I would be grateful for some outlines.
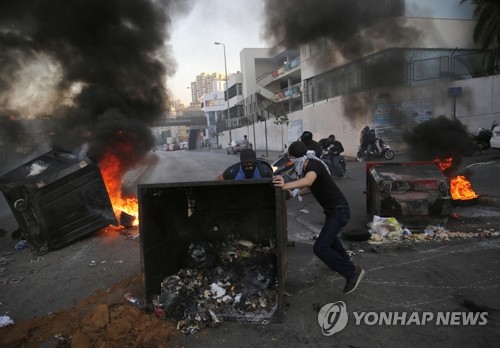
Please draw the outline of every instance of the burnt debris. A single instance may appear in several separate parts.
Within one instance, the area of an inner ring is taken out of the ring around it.
[[[217,326],[225,320],[230,320],[265,323],[270,321],[278,306],[278,287],[276,275],[276,257],[275,241],[269,240],[256,243],[230,235],[225,240],[205,241],[197,241],[189,244],[185,264],[193,268],[182,268],[176,274],[166,277],[161,284],[161,292],[153,301],[156,313],[160,313],[177,321],[179,330],[188,334],[208,326],[213,327]]]

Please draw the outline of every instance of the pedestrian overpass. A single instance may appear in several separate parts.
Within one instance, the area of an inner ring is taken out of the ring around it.
[[[197,129],[206,129],[208,125],[206,116],[197,116],[195,117],[188,117],[166,118],[154,123],[156,124],[152,126],[159,127],[187,126],[190,130]]]
[[[207,119],[205,116],[194,116],[192,117],[184,117],[170,118],[166,118],[157,122],[152,126],[157,127],[166,127],[185,126],[189,128],[189,135],[188,148],[189,150],[196,149],[201,147],[200,140],[200,132],[205,130],[208,126]]]

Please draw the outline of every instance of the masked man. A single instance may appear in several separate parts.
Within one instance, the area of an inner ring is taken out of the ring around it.
[[[273,184],[283,190],[293,190],[300,189],[300,196],[311,192],[322,208],[325,215],[325,221],[320,233],[313,247],[314,252],[329,268],[343,276],[346,280],[343,292],[347,294],[353,292],[358,286],[365,273],[361,267],[353,263],[344,248],[339,236],[340,230],[350,221],[350,211],[348,203],[344,195],[333,180],[325,163],[312,154],[308,154],[306,145],[299,140],[290,145],[288,150],[290,159],[294,164],[299,180],[285,183],[283,177],[279,175],[273,177]]]
[[[240,180],[249,179],[272,178],[273,173],[270,165],[266,161],[257,160],[255,151],[250,149],[246,149],[241,151],[240,156],[240,162],[232,165],[227,168],[222,174],[217,176],[215,180]]]

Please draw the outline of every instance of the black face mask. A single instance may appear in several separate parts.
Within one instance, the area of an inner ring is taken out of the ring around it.
[[[251,161],[246,161],[241,163],[241,165],[246,178],[252,178],[254,173],[255,167],[255,162]]]

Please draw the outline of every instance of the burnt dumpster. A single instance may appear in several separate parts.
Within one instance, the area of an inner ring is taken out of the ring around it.
[[[406,162],[404,163],[367,163],[366,168],[367,173],[366,177],[367,183],[366,197],[367,201],[367,213],[387,217],[394,217],[405,226],[411,228],[424,228],[430,224],[446,224],[452,211],[452,203],[447,179],[435,162]]]
[[[186,326],[198,327],[204,322],[214,323],[224,320],[254,322],[271,321],[282,322],[286,261],[287,223],[283,192],[273,186],[270,179],[254,180],[195,182],[168,184],[142,184],[138,186],[141,256],[146,303],[161,307],[169,317],[178,320]]]
[[[98,166],[87,160],[83,159],[72,153],[61,150],[52,150],[22,165],[0,177],[0,189],[4,195],[17,221],[23,237],[33,246],[40,251],[60,248],[97,230],[111,224],[118,224],[101,174]]]

